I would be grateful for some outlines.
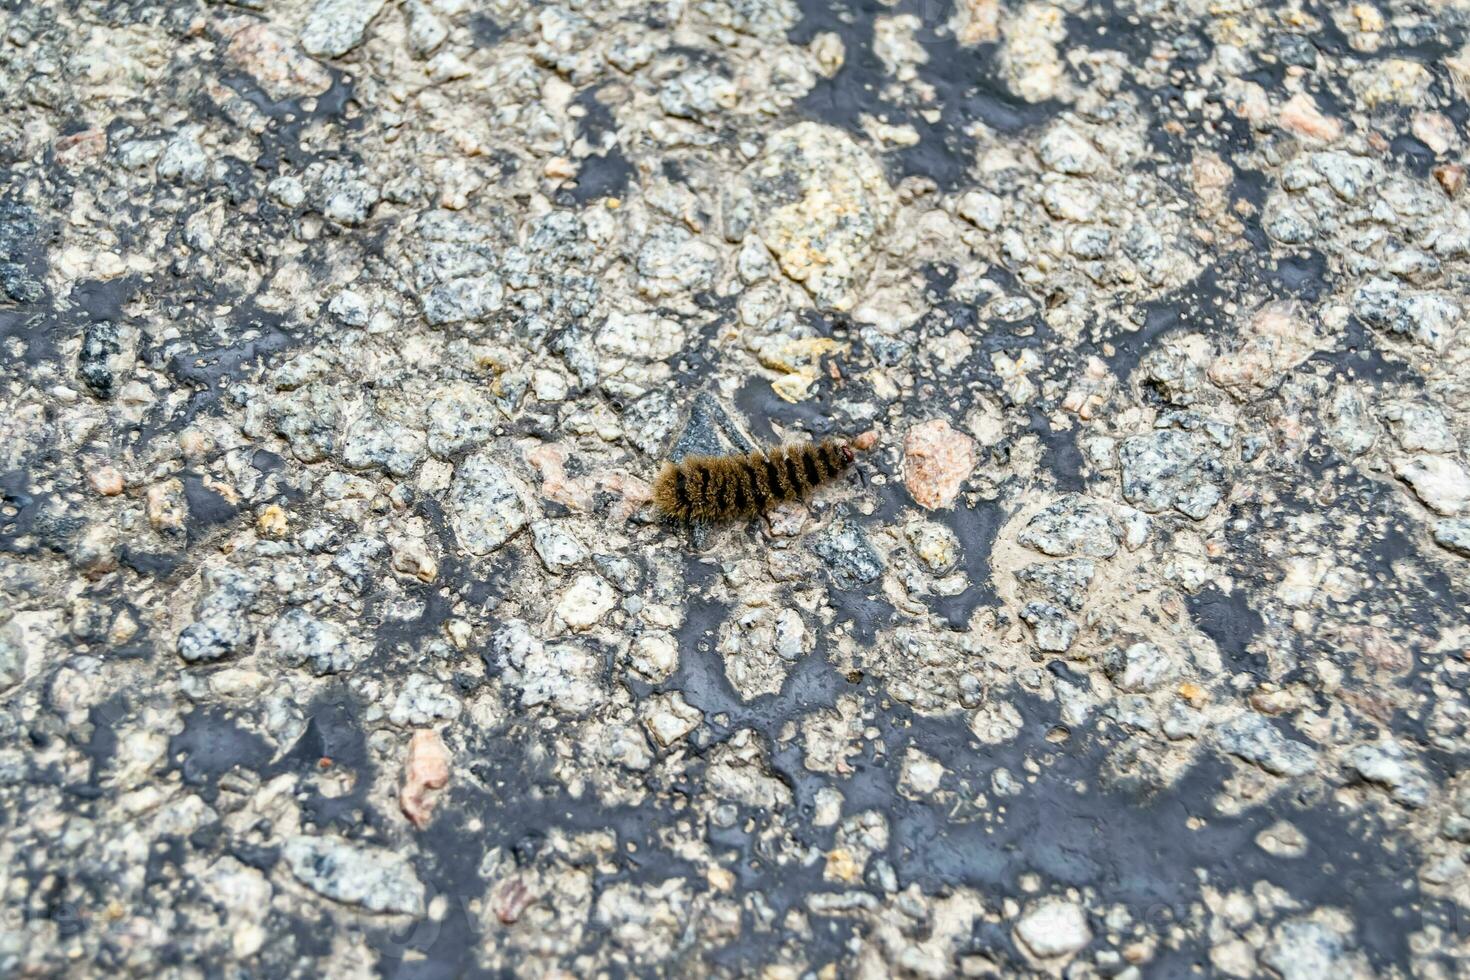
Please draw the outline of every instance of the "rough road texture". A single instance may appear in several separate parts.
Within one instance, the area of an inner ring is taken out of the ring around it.
[[[923,976],[1456,976],[1470,970],[1470,662],[1470,192],[1465,191],[1469,6],[1462,0],[1348,3],[737,0],[279,0],[0,0],[0,974],[8,976]],[[664,458],[873,429],[880,440],[853,477],[748,525],[680,530],[652,517],[647,486]]]

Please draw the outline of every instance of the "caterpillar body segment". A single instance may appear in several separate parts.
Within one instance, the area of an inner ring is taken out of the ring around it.
[[[676,464],[667,462],[655,481],[652,498],[658,510],[674,520],[716,522],[734,520],[760,514],[778,503],[805,498],[819,486],[842,474],[855,460],[853,448],[846,440],[830,439],[819,442],[785,446],[764,452],[718,456],[690,456]]]

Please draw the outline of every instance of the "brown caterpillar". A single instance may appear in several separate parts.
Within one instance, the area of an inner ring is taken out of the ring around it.
[[[775,504],[804,498],[818,486],[835,478],[853,464],[855,443],[830,438],[821,442],[779,447],[771,451],[723,456],[689,456],[678,464],[666,463],[653,485],[653,501],[660,512],[679,521],[726,521],[760,514]]]

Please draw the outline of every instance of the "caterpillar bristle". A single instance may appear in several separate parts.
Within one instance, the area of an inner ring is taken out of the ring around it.
[[[777,504],[804,498],[817,488],[845,471],[854,461],[853,447],[845,440],[833,439],[780,447],[769,451],[721,456],[690,456],[678,463],[666,463],[656,479],[652,497],[657,510],[674,520],[715,522],[739,519],[759,514]]]

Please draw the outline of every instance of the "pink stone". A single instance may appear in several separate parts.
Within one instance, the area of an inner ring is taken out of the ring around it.
[[[249,74],[272,99],[279,100],[295,97],[321,94],[331,87],[331,76],[323,66],[299,50],[293,40],[268,24],[238,18],[225,22],[224,29],[230,40],[225,53],[229,61]]]
[[[1282,106],[1279,116],[1279,122],[1282,127],[1299,135],[1328,142],[1334,141],[1341,135],[1342,127],[1339,121],[1331,117],[1323,115],[1312,98],[1304,93],[1299,93]]]
[[[443,789],[448,783],[450,775],[450,756],[438,733],[431,729],[423,729],[414,732],[410,742],[404,773],[404,783],[400,795],[400,806],[404,814],[417,828],[422,829],[428,825],[437,802],[437,794],[431,795],[431,791]]]
[[[916,424],[907,432],[904,445],[903,471],[906,486],[916,502],[930,510],[950,506],[955,500],[964,481],[975,466],[974,439],[952,429],[947,420],[935,419]]]

